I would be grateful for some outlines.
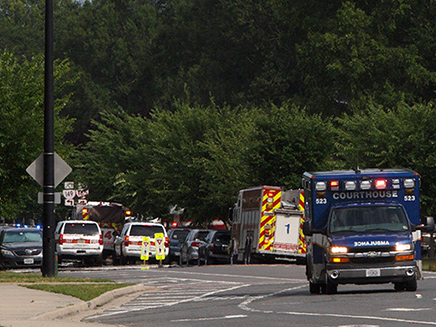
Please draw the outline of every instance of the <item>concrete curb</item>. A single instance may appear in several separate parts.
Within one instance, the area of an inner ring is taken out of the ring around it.
[[[85,311],[92,310],[109,302],[119,297],[129,294],[146,291],[150,287],[147,287],[143,284],[138,284],[136,285],[130,286],[113,290],[105,293],[96,298],[89,301],[70,306],[45,313],[33,317],[29,320],[53,320],[69,315]]]

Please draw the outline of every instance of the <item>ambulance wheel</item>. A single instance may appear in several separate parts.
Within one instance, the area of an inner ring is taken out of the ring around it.
[[[321,286],[320,284],[316,284],[311,282],[309,282],[309,289],[311,294],[319,294],[321,290]]]
[[[400,291],[398,292],[404,291],[405,287],[405,283],[401,282],[397,283],[394,283],[394,287],[395,291]]]
[[[325,292],[327,294],[335,294],[337,293],[337,289],[338,285],[333,283],[329,277],[326,277]]]
[[[414,279],[406,283],[405,286],[406,291],[408,291],[415,292],[417,289],[417,280],[415,277]]]

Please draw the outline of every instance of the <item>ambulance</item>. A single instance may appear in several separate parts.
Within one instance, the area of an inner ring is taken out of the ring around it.
[[[341,171],[307,172],[303,174],[303,184],[305,200],[303,231],[306,237],[307,250],[306,265],[306,273],[309,284],[310,293],[315,294],[320,293],[335,294],[340,284],[365,284],[392,283],[397,291],[416,291],[422,268],[420,242],[421,230],[434,230],[434,219],[427,216],[425,225],[420,224],[419,192],[420,178],[417,172],[406,169],[358,169]]]

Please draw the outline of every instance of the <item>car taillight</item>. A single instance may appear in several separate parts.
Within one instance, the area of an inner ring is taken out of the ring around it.
[[[197,241],[193,241],[191,244],[191,246],[195,247],[199,247],[201,243],[202,242]]]
[[[63,234],[61,234],[59,239],[59,243],[60,245],[64,244]]]
[[[164,246],[167,247],[169,246],[169,239],[170,238],[166,237],[165,238]]]
[[[102,245],[103,245],[103,236],[101,233],[99,239],[99,244]]]
[[[212,242],[210,245],[210,246],[211,251],[214,247],[214,244]]]
[[[129,240],[129,236],[125,236],[125,239],[124,244],[126,247],[130,244]]]

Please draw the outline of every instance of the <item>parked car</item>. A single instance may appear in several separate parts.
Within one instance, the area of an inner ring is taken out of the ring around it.
[[[224,230],[214,230],[209,233],[205,239],[205,243],[202,244],[199,249],[199,258],[198,262],[199,264],[203,261],[206,265],[220,262],[223,263],[230,263],[230,259],[231,253],[229,252],[229,248],[231,237],[231,232]]]
[[[24,228],[9,227],[1,229],[0,238],[0,265],[2,269],[29,267],[41,267],[42,261],[42,231],[38,228]]]
[[[146,237],[150,238],[150,248],[149,255],[150,259],[155,259],[156,255],[155,244],[155,234],[160,233],[164,234],[164,251],[166,259],[169,253],[169,239],[165,228],[162,224],[143,222],[130,222],[125,224],[119,236],[117,236],[114,242],[114,264],[120,264],[124,265],[128,263],[135,263],[138,259],[140,261],[143,238]]]
[[[56,249],[59,263],[66,259],[80,260],[85,264],[89,265],[94,264],[102,264],[103,240],[101,230],[97,222],[86,220],[67,220],[58,223],[55,232]]]
[[[184,228],[173,228],[168,231],[169,243],[169,261],[171,262],[175,261],[178,262],[179,260],[180,254],[180,250],[182,246],[182,245],[190,231],[190,229]]]
[[[206,237],[209,234],[210,230],[200,229],[194,229],[190,231],[182,245],[180,251],[179,263],[181,266],[186,262],[188,265],[192,263],[196,262],[198,263],[199,256],[198,255],[198,248],[203,244]]]

